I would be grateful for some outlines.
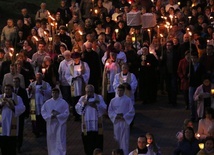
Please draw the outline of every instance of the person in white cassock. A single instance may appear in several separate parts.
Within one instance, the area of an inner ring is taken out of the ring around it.
[[[131,99],[127,96],[125,94],[125,86],[123,85],[119,85],[117,88],[117,96],[111,100],[108,110],[108,115],[113,124],[114,128],[114,135],[115,139],[119,144],[120,149],[123,149],[124,153],[124,155],[128,155],[129,147],[130,128],[130,125],[134,117],[135,113],[135,112]]]
[[[2,155],[16,155],[16,142],[18,134],[19,124],[18,119],[19,121],[19,115],[20,115],[25,111],[25,107],[21,98],[21,97],[13,93],[13,86],[8,84],[4,86],[4,94],[0,95],[0,147]]]
[[[41,114],[41,108],[45,101],[46,101],[51,98],[51,87],[49,83],[42,80],[43,79],[43,75],[41,73],[37,73],[36,76],[36,81],[32,82],[29,86],[28,89],[28,93],[31,99],[30,104],[30,114],[32,125],[33,132],[37,138],[38,137],[39,137],[41,133],[45,134],[46,132],[46,124]]]
[[[75,107],[81,96],[85,94],[85,87],[88,83],[90,75],[90,69],[87,63],[80,60],[81,55],[79,52],[75,52],[71,54],[71,59],[72,57],[73,61],[67,69],[65,75],[65,79],[66,77],[68,84],[69,82],[71,95],[72,106]],[[80,121],[80,117],[77,113],[74,107],[73,110],[73,114],[75,118],[75,121]]]
[[[60,91],[58,88],[54,88],[53,90],[52,88],[52,98],[46,101],[42,107],[41,113],[46,122],[47,136],[48,155],[66,155],[66,122],[68,118],[69,114],[69,108],[68,104],[65,100],[60,97],[59,98]]]
[[[104,101],[102,96],[94,93],[94,86],[92,85],[87,85],[85,89],[86,93],[86,95],[82,96],[81,97],[75,107],[78,114],[82,116],[82,128],[81,126],[82,132],[82,139],[84,147],[84,152],[85,150],[86,155],[93,155],[93,151],[95,148],[99,148],[103,151],[103,136],[102,121],[102,117],[105,112],[107,107]]]
[[[120,84],[123,84],[125,87],[125,94],[129,97],[130,97],[134,106],[135,102],[135,98],[134,94],[137,88],[138,82],[135,75],[134,74],[129,72],[129,68],[128,64],[124,63],[123,65],[122,63],[121,69],[122,71],[121,72],[116,74],[114,78],[113,85],[115,92],[116,93],[117,93],[117,89]]]

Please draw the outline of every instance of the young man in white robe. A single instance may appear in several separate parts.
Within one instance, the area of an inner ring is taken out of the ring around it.
[[[46,132],[46,124],[41,114],[41,108],[45,101],[46,101],[51,98],[51,87],[49,83],[42,80],[43,79],[43,75],[41,73],[37,73],[36,76],[36,81],[32,82],[29,86],[28,89],[28,93],[31,99],[30,102],[30,117],[31,117],[33,133],[34,133],[36,137],[39,137],[41,133],[45,134]]]
[[[53,90],[52,88],[52,98],[46,101],[42,107],[41,113],[46,122],[47,136],[48,155],[66,155],[66,122],[68,118],[69,114],[69,107],[67,102],[63,99],[59,97],[60,92],[58,88],[54,88]]]
[[[120,149],[123,149],[124,153],[124,155],[128,155],[129,147],[130,128],[130,125],[134,117],[135,113],[135,112],[131,99],[127,96],[125,94],[125,86],[123,85],[119,85],[117,88],[117,96],[111,100],[108,110],[108,115],[113,124],[114,128],[114,136],[116,141],[118,142]]]
[[[103,146],[102,117],[105,112],[106,114],[106,109],[107,107],[104,101],[102,96],[94,93],[94,89],[93,85],[87,85],[85,89],[86,93],[86,95],[82,96],[81,97],[75,107],[78,114],[82,116],[82,139],[84,147],[84,152],[85,150],[86,155],[93,155],[93,152],[95,148],[99,148],[103,151]]]
[[[75,52],[71,54],[71,59],[72,57],[73,61],[67,69],[66,72],[65,77],[70,86],[70,87],[72,106],[75,107],[81,96],[85,94],[85,87],[88,83],[90,75],[90,69],[87,63],[80,60],[81,56],[82,55],[78,52]],[[73,110],[73,114],[75,118],[75,121],[80,121],[80,117],[77,113],[74,107]]]
[[[16,145],[18,133],[19,125],[18,127],[19,123],[18,121],[19,119],[19,115],[20,115],[25,111],[25,107],[21,98],[21,97],[13,93],[13,86],[11,85],[5,85],[4,88],[4,94],[0,95],[0,110],[1,108],[0,117],[0,147],[2,155],[16,155]]]

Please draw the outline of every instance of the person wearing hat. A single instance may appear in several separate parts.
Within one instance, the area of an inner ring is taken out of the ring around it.
[[[84,89],[86,84],[87,86],[89,79],[90,73],[90,69],[87,63],[80,60],[81,56],[82,55],[78,52],[75,52],[71,54],[71,57],[73,60],[70,65],[67,69],[65,74],[65,78],[70,86],[71,96],[72,106],[75,107],[75,106],[80,98],[84,93]],[[80,120],[80,116],[77,113],[75,109],[76,108],[73,108],[73,114],[75,118],[75,121],[79,121]]]
[[[179,61],[179,63],[177,71],[178,75],[180,79],[180,90],[183,92],[185,104],[186,106],[186,110],[189,109],[189,92],[188,94],[189,86],[188,75],[186,71],[186,69],[189,67],[190,63],[189,65],[190,61],[190,52],[188,51],[185,52],[185,57]]]

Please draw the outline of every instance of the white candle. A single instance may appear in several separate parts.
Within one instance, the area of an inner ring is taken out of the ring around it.
[[[119,31],[119,29],[115,29],[115,32],[118,33]]]
[[[42,68],[42,73],[45,74],[46,69],[44,68]]]

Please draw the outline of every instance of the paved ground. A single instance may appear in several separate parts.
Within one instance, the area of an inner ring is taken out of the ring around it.
[[[172,107],[172,105],[167,104],[167,96],[160,96],[159,94],[157,103],[143,105],[137,102],[135,106],[136,110],[136,117],[134,126],[131,132],[130,141],[130,151],[136,147],[136,140],[139,135],[143,135],[147,132],[152,132],[155,136],[156,140],[162,151],[162,155],[171,155],[176,145],[176,141],[175,134],[181,129],[183,124],[183,120],[189,116],[189,111],[185,110],[181,95],[178,96],[178,103],[177,107]],[[35,138],[31,131],[31,124],[29,120],[26,121],[25,135],[22,155],[47,155],[46,141],[45,137]],[[74,122],[71,116],[68,122],[67,131],[67,155],[84,155],[83,147],[80,134],[80,122]],[[112,124],[109,119],[104,119],[104,155],[111,155],[111,150],[117,148],[117,144],[114,140],[113,135],[113,128]]]

